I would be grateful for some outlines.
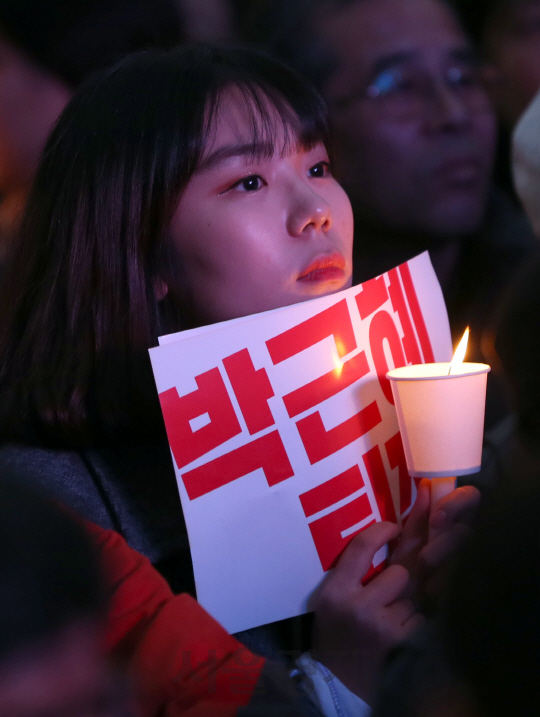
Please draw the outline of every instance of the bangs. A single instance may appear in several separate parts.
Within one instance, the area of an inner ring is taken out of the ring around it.
[[[232,82],[220,88],[209,99],[205,119],[204,135],[209,138],[216,127],[225,95],[229,94],[231,100],[239,106],[247,122],[249,135],[247,141],[251,146],[251,159],[268,158],[277,151],[283,156],[299,150],[309,151],[318,144],[323,144],[330,156],[332,152],[329,129],[325,105],[316,94],[304,90],[302,97],[291,92],[291,96],[272,85],[243,82]]]

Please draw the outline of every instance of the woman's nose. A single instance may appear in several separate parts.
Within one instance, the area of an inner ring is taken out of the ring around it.
[[[300,237],[311,231],[320,231],[327,232],[330,228],[332,224],[331,210],[329,204],[321,195],[314,191],[309,187],[303,187],[301,190],[297,189],[290,197],[291,204],[288,219],[288,230],[291,235],[296,237]]]

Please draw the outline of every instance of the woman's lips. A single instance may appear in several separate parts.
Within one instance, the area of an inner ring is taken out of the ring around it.
[[[317,257],[307,268],[302,271],[297,280],[298,281],[309,283],[323,282],[342,281],[344,277],[346,263],[344,257],[338,253]]]

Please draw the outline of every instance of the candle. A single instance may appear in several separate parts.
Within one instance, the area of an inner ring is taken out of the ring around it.
[[[409,473],[413,477],[431,478],[431,508],[443,497],[454,489],[456,477],[478,472],[481,466],[481,461],[487,377],[490,367],[485,364],[464,362],[469,332],[467,328],[451,362],[411,365],[388,371],[387,376],[390,380]]]

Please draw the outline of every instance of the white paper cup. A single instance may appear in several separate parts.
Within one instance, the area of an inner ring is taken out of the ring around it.
[[[389,371],[387,376],[390,380],[409,473],[412,477],[433,478],[465,475],[480,471],[485,409],[487,374],[491,369],[487,364],[464,363],[456,367],[452,375],[448,375],[450,363],[436,363],[407,366]]]

